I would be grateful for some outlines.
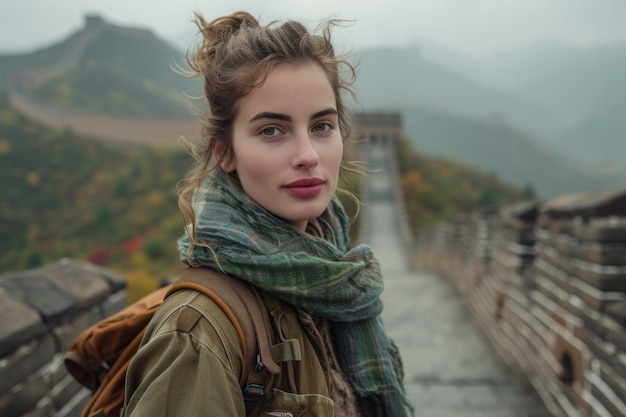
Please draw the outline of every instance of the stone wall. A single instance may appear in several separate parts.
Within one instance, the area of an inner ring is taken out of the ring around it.
[[[0,417],[16,417],[21,416],[36,417],[53,416],[57,417],[76,416],[90,396],[90,391],[80,386],[66,371],[63,364],[63,355],[77,335],[84,329],[98,321],[113,314],[127,305],[126,284],[124,279],[107,269],[68,259],[63,260],[40,268],[0,275]]]
[[[416,269],[433,271],[450,280],[465,299],[473,317],[505,362],[521,377],[534,387],[554,416],[581,417],[626,417],[626,189],[613,192],[570,195],[546,202],[526,202],[467,215],[423,231],[414,243],[412,262]]]
[[[356,145],[356,160],[365,162],[365,167],[372,172],[380,170],[387,174],[389,183],[378,181],[370,181],[369,176],[362,176],[361,181],[360,198],[362,202],[381,201],[387,201],[394,206],[397,222],[397,229],[401,235],[405,247],[410,247],[412,237],[402,194],[400,182],[400,173],[396,156],[397,151],[396,146],[402,134],[402,121],[400,113],[360,113],[353,116],[354,128],[352,139]],[[370,236],[369,225],[365,223],[360,223],[360,237]],[[367,203],[360,206],[362,218],[367,217],[368,205]]]
[[[198,122],[193,117],[185,118],[137,118],[85,113],[65,109],[46,103],[31,95],[15,89],[8,92],[8,98],[11,108],[29,120],[52,129],[69,130],[82,136],[112,143],[125,144],[151,145],[171,147],[183,146],[178,142],[181,137],[190,142],[197,141],[200,136],[200,128]]]
[[[352,115],[353,130],[352,135],[358,140],[366,138],[369,142],[390,141],[398,141],[403,133],[403,124],[401,114],[396,112],[365,112],[361,113],[356,113]]]

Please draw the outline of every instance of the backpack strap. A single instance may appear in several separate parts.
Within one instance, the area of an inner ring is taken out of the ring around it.
[[[242,390],[244,398],[248,407],[263,396],[265,392],[265,370],[277,375],[282,369],[272,357],[270,342],[263,315],[260,308],[259,303],[250,285],[243,281],[206,267],[189,267],[183,273],[179,279],[169,288],[166,297],[181,289],[192,289],[206,295],[219,305],[230,320],[238,333],[245,363],[245,384]]]
[[[65,355],[64,362],[67,371],[77,381],[92,391],[92,395],[80,413],[79,417],[85,417],[94,415],[105,416],[118,416],[123,406],[124,398],[125,379],[128,367],[138,348],[153,315],[162,303],[167,288],[160,288],[109,317],[98,322],[83,330],[68,349]]]

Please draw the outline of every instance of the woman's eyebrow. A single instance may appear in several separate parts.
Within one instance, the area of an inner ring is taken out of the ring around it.
[[[288,121],[292,120],[290,116],[285,114],[270,112],[260,112],[251,118],[248,122],[253,122],[262,119],[274,119]],[[310,119],[314,119],[325,116],[330,115],[334,115],[338,114],[337,110],[333,108],[328,108],[317,112],[312,115]]]
[[[287,121],[291,121],[291,117],[287,115],[278,113],[268,112],[262,112],[257,114],[248,121],[251,122],[262,119],[275,119]]]
[[[334,108],[328,108],[317,112],[311,116],[311,119],[313,119],[329,115],[337,115],[338,113],[336,109]]]

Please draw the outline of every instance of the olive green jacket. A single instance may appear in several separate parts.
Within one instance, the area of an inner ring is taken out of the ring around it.
[[[242,417],[247,416],[241,388],[245,383],[245,364],[238,336],[233,325],[221,308],[208,297],[191,290],[182,290],[169,297],[154,316],[138,351],[127,372],[124,417],[192,417],[197,416]],[[281,373],[269,376],[265,394],[254,406],[249,416],[331,417],[335,415],[333,401],[330,397],[329,359],[320,334],[311,317],[264,293],[257,296],[262,310],[268,312],[265,318],[267,329],[274,329],[271,343],[276,344],[284,340],[298,339],[302,360],[291,360],[281,363]],[[190,331],[180,331],[178,321],[188,308],[204,313]],[[345,415],[338,410],[337,415]]]

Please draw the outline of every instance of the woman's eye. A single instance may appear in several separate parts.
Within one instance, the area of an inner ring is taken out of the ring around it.
[[[324,122],[322,123],[320,123],[314,126],[313,130],[316,132],[327,132],[331,130],[332,130],[332,126],[330,123]]]
[[[262,135],[267,137],[271,137],[279,135],[281,133],[279,129],[277,127],[271,126],[270,127],[266,127],[261,130],[260,133]]]

